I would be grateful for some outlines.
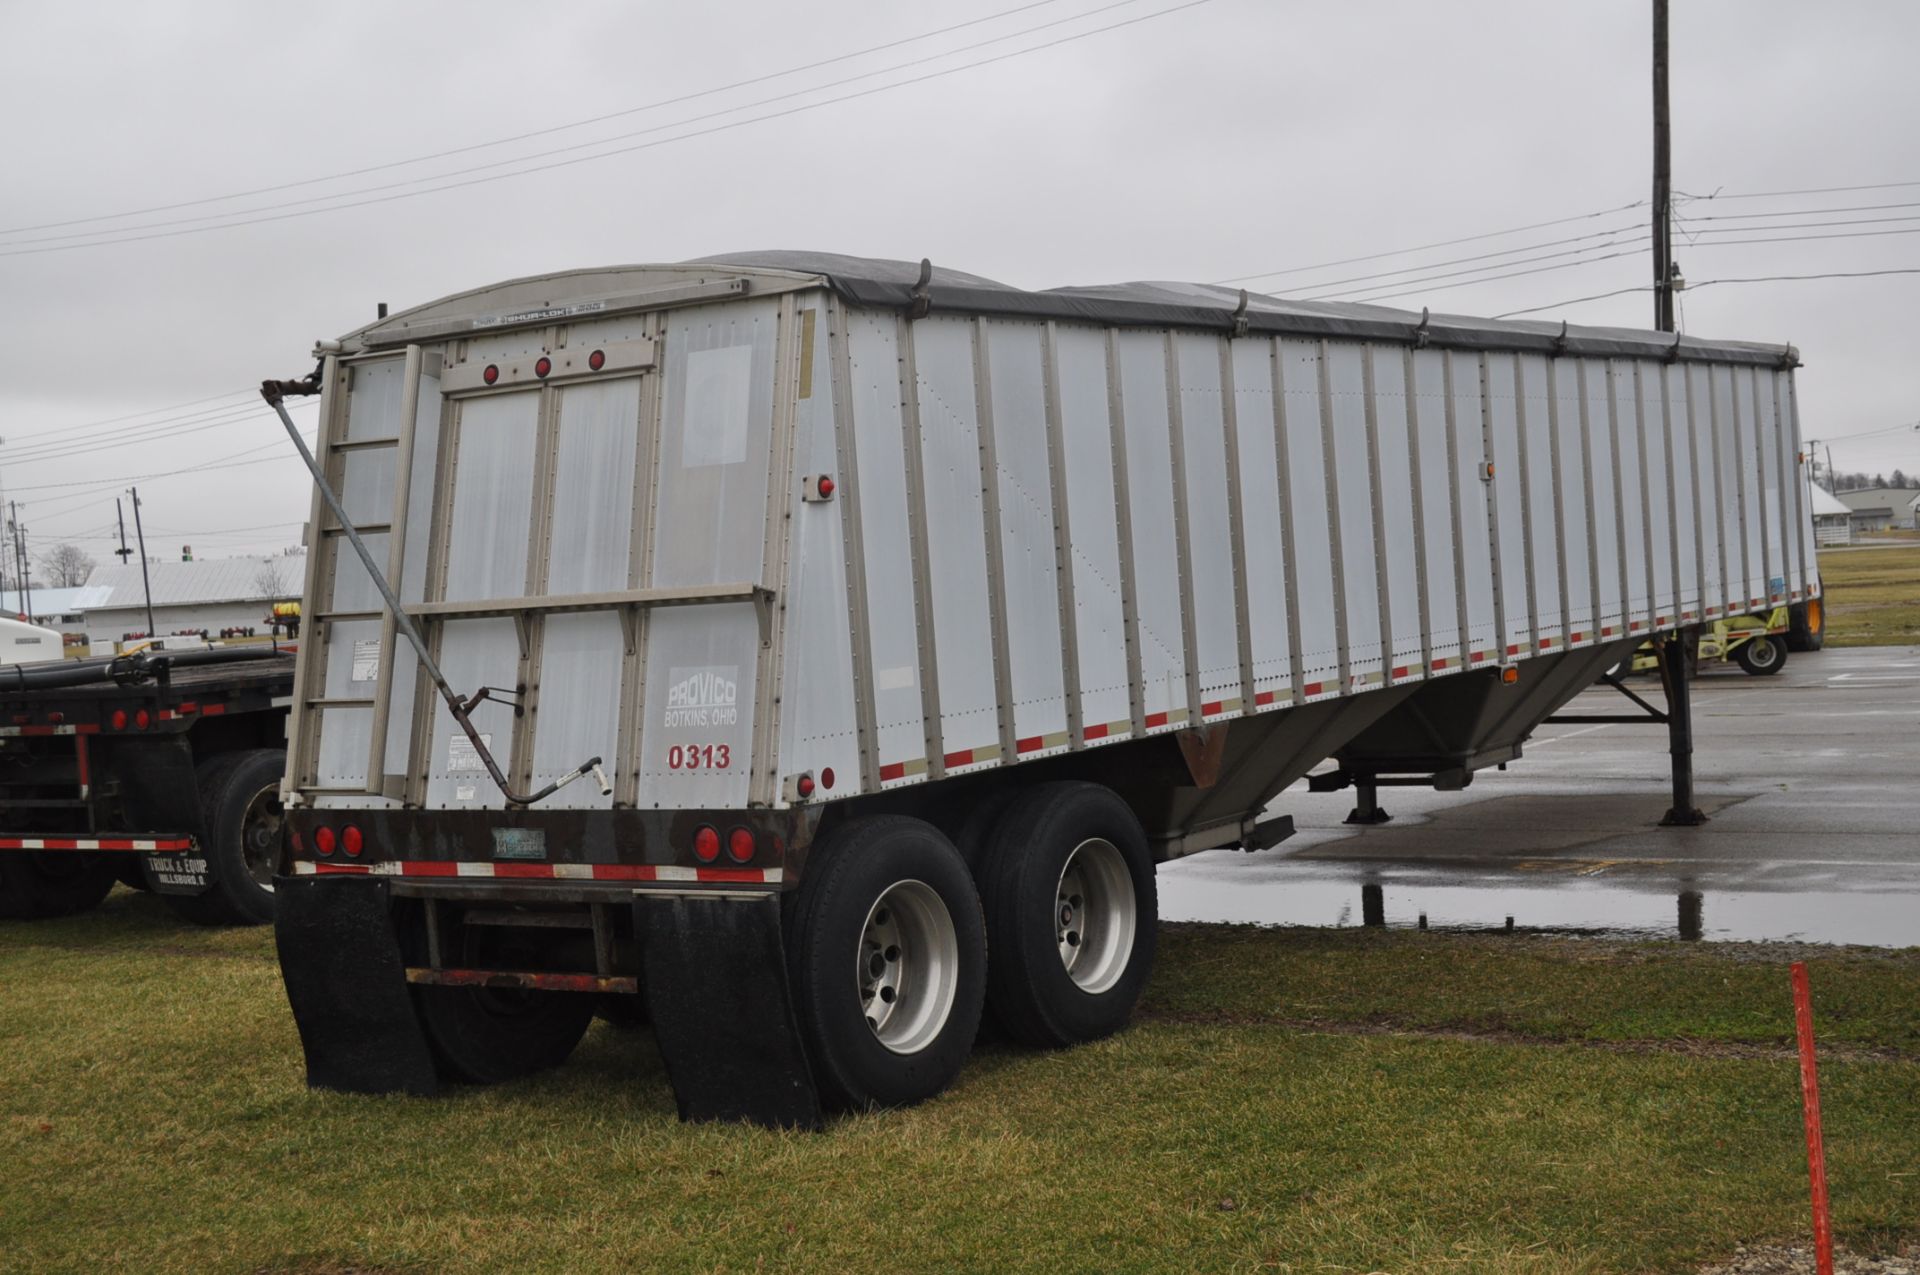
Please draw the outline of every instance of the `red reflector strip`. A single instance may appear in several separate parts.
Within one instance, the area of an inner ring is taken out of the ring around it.
[[[1521,645],[1517,644],[1509,644],[1506,648],[1507,655],[1516,655],[1520,653],[1522,649]]]
[[[365,864],[301,861],[294,863],[295,875],[362,874],[415,878],[508,879],[723,883],[734,884],[779,884],[783,878],[782,868],[694,868],[672,865],[598,864],[398,860]]]
[[[1482,651],[1476,651],[1471,653],[1470,658],[1470,663],[1480,663],[1485,661],[1488,657],[1488,652]]]
[[[882,782],[902,778],[905,773],[905,763],[892,763],[880,767],[879,777]]]
[[[1203,702],[1202,707],[1202,716],[1209,716],[1223,712],[1223,701],[1213,701]]]
[[[1396,679],[1404,678],[1409,675],[1409,669],[1405,666],[1397,666],[1391,669],[1391,676]]]
[[[1544,650],[1551,649],[1555,643],[1555,639],[1551,637],[1544,637],[1539,640],[1539,649]]]
[[[1167,725],[1169,720],[1169,714],[1165,712],[1147,714],[1144,720],[1144,726],[1149,729]]]
[[[1276,702],[1277,696],[1276,692],[1270,691],[1256,692],[1255,701],[1256,707],[1266,706]]]
[[[1325,682],[1311,682],[1304,685],[1302,689],[1303,695],[1308,696],[1312,696],[1320,694],[1327,688]]]
[[[1066,747],[1070,742],[1070,734],[1064,730],[1043,735],[1024,738],[1016,741],[1016,752],[1023,754],[1049,748]],[[1091,738],[1093,728],[1089,727],[1087,737]]]
[[[0,737],[41,737],[98,734],[102,728],[96,723],[49,725],[27,725],[0,727]]]
[[[1614,636],[1618,630],[1613,626],[1602,626],[1600,630],[1600,636],[1604,638]]]
[[[110,837],[66,838],[52,837],[48,838],[0,836],[0,850],[99,851],[132,851],[156,853],[171,853],[184,852],[193,849],[193,838],[169,836],[144,838]]]
[[[1109,733],[1109,726],[1105,724],[1096,724],[1084,727],[1083,738],[1087,740],[1093,740],[1105,738]]]

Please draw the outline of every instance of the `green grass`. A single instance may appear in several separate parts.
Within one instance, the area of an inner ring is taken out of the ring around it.
[[[1112,1040],[1059,1054],[984,1046],[950,1094],[914,1110],[839,1120],[820,1136],[679,1124],[649,1034],[596,1027],[568,1066],[524,1083],[423,1101],[309,1093],[266,933],[185,929],[148,898],[120,892],[85,918],[0,929],[0,1268],[25,1271],[914,1270],[1681,1272],[1744,1241],[1802,1234],[1806,1187],[1784,949],[1426,933],[1164,926],[1162,961],[1135,1028]],[[1811,958],[1821,1037],[1839,1047],[1821,1070],[1837,1225],[1856,1250],[1920,1233],[1920,954],[1830,951]]]
[[[1920,546],[1889,548],[1830,549],[1820,552],[1819,561],[1828,642],[1837,645],[1904,645],[1920,643]]]

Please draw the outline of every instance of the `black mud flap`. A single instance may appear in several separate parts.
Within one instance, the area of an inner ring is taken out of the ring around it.
[[[760,897],[642,894],[635,900],[635,930],[641,939],[643,984],[647,1007],[683,1121],[748,1121],[770,1127],[816,1129],[822,1124],[820,1104],[803,1048],[788,987],[777,894]]]
[[[435,1068],[409,992],[401,950],[391,920],[388,882],[376,878],[345,876],[275,876],[275,937],[283,979],[305,1052],[309,1087],[356,1093],[405,1092],[428,1097],[439,1091]]]

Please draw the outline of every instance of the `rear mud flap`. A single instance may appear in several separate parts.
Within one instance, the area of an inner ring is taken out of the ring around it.
[[[648,1011],[683,1121],[748,1121],[766,1126],[817,1129],[822,1123],[820,1103],[802,1045],[787,982],[778,897],[695,897],[679,894],[643,894],[635,899],[635,931],[641,938],[643,985]]]
[[[392,924],[388,882],[362,876],[275,876],[275,936],[283,980],[303,1044],[310,1087],[356,1093],[405,1093],[430,1097],[438,1092],[435,1068],[409,992],[401,950]]]

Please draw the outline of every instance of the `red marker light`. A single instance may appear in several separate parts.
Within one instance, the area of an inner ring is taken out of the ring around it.
[[[359,857],[363,851],[364,845],[362,833],[356,826],[346,825],[343,829],[341,835],[341,847],[349,857]]]
[[[497,365],[488,364],[483,371],[482,375],[484,383],[488,385],[493,385],[498,381],[500,373]]]
[[[836,489],[836,484],[830,476],[822,476],[818,479],[817,486],[821,498],[831,497]]]
[[[332,855],[336,847],[336,837],[334,831],[329,827],[323,826],[316,829],[313,835],[315,849],[318,854],[324,856]]]
[[[815,782],[812,776],[808,774],[803,774],[797,779],[796,790],[802,799],[811,797],[815,790]]]
[[[604,351],[595,350],[590,353],[587,361],[591,370],[596,371],[602,370],[605,366],[606,358]]]
[[[720,854],[720,838],[715,828],[703,824],[696,830],[693,845],[695,855],[702,863],[713,863]]]
[[[744,864],[752,860],[757,850],[757,846],[753,833],[745,827],[736,827],[729,832],[727,848],[729,856],[735,862]]]
[[[830,767],[825,767],[820,774],[820,783],[823,788],[830,790],[833,788],[835,781],[835,771]]]
[[[551,359],[543,355],[535,362],[534,369],[537,376],[543,378],[547,377],[552,369]]]
[[[147,730],[151,724],[152,719],[147,709],[143,708],[136,711],[134,718],[135,727],[139,730]]]
[[[123,710],[115,710],[112,714],[110,720],[112,729],[117,731],[124,730],[128,723],[128,714]]]

